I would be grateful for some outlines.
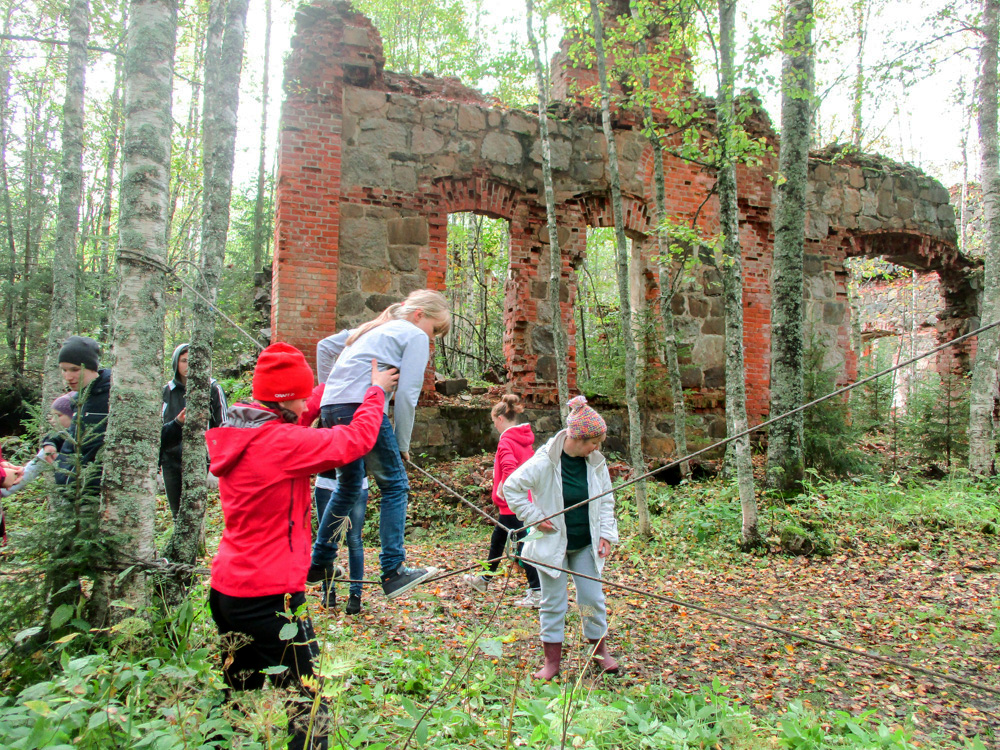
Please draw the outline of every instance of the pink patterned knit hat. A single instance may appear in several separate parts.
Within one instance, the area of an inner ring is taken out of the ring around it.
[[[607,431],[607,425],[601,416],[592,408],[588,405],[585,397],[581,395],[571,399],[568,403],[570,412],[567,418],[568,433],[571,438],[583,440],[603,436]]]

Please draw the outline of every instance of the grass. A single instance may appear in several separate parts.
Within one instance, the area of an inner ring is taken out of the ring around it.
[[[563,682],[539,685],[527,677],[537,661],[534,614],[508,608],[496,582],[484,604],[449,581],[400,602],[388,603],[368,594],[362,618],[313,611],[323,654],[318,667],[331,712],[332,748],[402,748],[412,732],[411,748],[703,748],[824,750],[828,748],[959,748],[981,750],[995,744],[997,724],[969,710],[987,703],[907,675],[891,673],[795,642],[789,643],[616,591],[609,594],[617,648],[628,655],[630,675],[622,680],[595,678],[579,669],[581,646],[573,641]],[[905,657],[935,669],[952,669],[997,685],[996,648],[1000,641],[1000,599],[996,592],[997,537],[987,527],[1000,522],[1000,484],[959,475],[936,482],[870,478],[834,483],[815,477],[794,504],[761,497],[761,521],[774,553],[738,553],[739,503],[729,482],[716,480],[673,487],[652,485],[653,540],[634,536],[632,497],[627,489],[619,499],[622,538],[608,577],[787,628],[815,631],[829,640]],[[0,747],[282,748],[285,695],[272,689],[242,696],[233,707],[222,704],[219,641],[205,604],[207,583],[202,580],[180,610],[133,619],[109,634],[74,629],[59,642],[41,644],[0,661]],[[428,528],[412,550],[417,560],[440,554],[453,568],[485,554],[487,531],[467,512],[416,483],[411,520]],[[17,551],[27,529],[45,523],[41,496],[27,495],[8,505],[14,540],[11,569],[33,564]],[[0,598],[8,647],[17,633],[40,624],[40,612],[18,610],[17,580],[0,579]],[[832,554],[826,558],[798,558],[780,554],[780,531],[793,524],[804,532],[828,536]],[[210,504],[207,541],[213,549],[222,527],[218,504]],[[468,466],[458,462],[456,486],[474,486]],[[169,533],[169,513],[162,507],[158,520],[158,543]],[[500,621],[487,621],[494,605],[503,607]]]

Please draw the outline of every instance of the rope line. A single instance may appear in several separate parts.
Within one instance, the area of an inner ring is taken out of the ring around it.
[[[597,499],[641,481],[667,469],[674,467],[759,430],[765,428],[815,405],[848,392],[871,381],[900,369],[976,335],[1000,325],[998,320],[955,338],[924,353],[915,356],[903,362],[836,390],[770,419],[668,463],[631,479],[609,490],[570,506],[536,521],[524,524],[524,529],[529,529],[575,509],[582,507]]]
[[[695,604],[598,577],[594,577],[554,565],[514,554],[510,557],[538,567],[544,567],[648,597],[677,606],[694,610],[751,627],[776,633],[790,638],[802,640],[827,648],[840,651],[948,682],[957,684],[995,695],[1000,695],[1000,689],[991,687],[978,682],[956,677],[909,663],[878,655],[861,649],[845,646],[820,638],[743,618],[726,612]]]

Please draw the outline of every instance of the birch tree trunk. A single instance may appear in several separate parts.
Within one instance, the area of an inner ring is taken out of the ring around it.
[[[548,87],[537,41],[533,29],[534,0],[526,0],[527,10],[527,29],[534,62],[538,95],[539,129],[542,153],[542,173],[546,206],[549,241],[549,274],[548,293],[552,322],[559,405],[562,423],[565,423],[568,413],[567,403],[569,399],[566,336],[563,325],[561,307],[561,286],[562,256],[559,243],[551,160],[551,144],[548,127]]]
[[[665,179],[663,165],[663,149],[657,124],[647,95],[644,105],[645,124],[653,150],[654,166],[655,208],[654,222],[657,227],[657,241],[658,253],[661,259],[658,277],[660,296],[659,300],[661,321],[663,327],[665,363],[670,381],[673,411],[675,451],[677,456],[682,457],[688,453],[686,438],[686,409],[678,359],[677,334],[672,307],[672,301],[679,272],[676,276],[671,271],[669,244],[662,225],[667,216],[665,200]],[[650,92],[649,59],[648,47],[644,35],[637,41],[641,57],[641,83],[646,92]],[[633,21],[640,22],[640,14],[636,2],[632,0],[629,4]],[[680,466],[682,477],[690,474],[690,462],[684,461]]]
[[[780,415],[801,405],[803,397],[803,259],[806,195],[814,81],[811,30],[813,22],[812,0],[787,0],[784,19],[782,81],[781,140],[779,159],[779,177],[775,191],[774,227],[775,231],[772,278],[770,417]],[[768,440],[768,484],[781,491],[791,491],[798,487],[803,475],[803,418],[801,412],[771,426]]]
[[[183,433],[182,492],[179,509],[167,555],[174,562],[194,564],[200,546],[205,513],[207,465],[204,433],[209,423],[212,357],[215,329],[214,307],[224,259],[229,223],[240,81],[242,68],[248,0],[213,0],[210,12],[206,51],[203,122],[203,210],[201,240],[201,276],[195,282],[203,298],[192,295],[191,304],[193,325],[190,338],[188,379],[186,388],[187,412]]]
[[[983,198],[985,259],[983,291],[981,297],[980,318],[982,323],[993,323],[1000,317],[1000,167],[998,155],[998,118],[997,107],[998,85],[998,15],[1000,11],[1000,0],[983,0],[982,37],[979,56],[980,67],[978,85],[978,128],[980,144],[980,167]],[[996,328],[979,334],[970,391],[969,452],[969,468],[972,473],[983,475],[993,473],[996,448],[993,415],[997,397],[997,382],[998,332]]]
[[[265,0],[265,32],[261,102],[261,120],[256,200],[254,209],[253,270],[255,274],[261,272],[266,242],[264,215],[264,203],[266,176],[266,142],[268,118],[268,111],[270,60],[270,43],[272,23],[271,18],[271,0]]]
[[[629,443],[631,468],[637,476],[645,473],[646,468],[641,445],[642,432],[637,393],[637,356],[634,332],[632,326],[632,314],[629,284],[630,275],[629,268],[630,256],[624,226],[624,217],[618,159],[610,112],[610,93],[603,40],[603,26],[598,0],[590,0],[601,101],[602,123],[608,149],[608,163],[617,250],[617,274],[620,304],[621,329],[625,354],[625,374],[626,398],[629,420]],[[645,480],[635,484],[639,529],[640,536],[648,537],[652,534],[647,501]]]
[[[725,303],[726,395],[727,423],[735,434],[747,430],[744,357],[742,260],[739,232],[734,140],[734,64],[736,0],[719,0],[719,44],[721,63],[717,118],[720,157],[717,190],[719,196],[721,229],[724,235],[723,256],[724,299]],[[741,547],[745,552],[763,544],[759,530],[749,439],[746,435],[734,441],[736,471],[742,514]]]
[[[129,570],[134,561],[152,558],[156,494],[156,475],[160,429],[162,363],[164,339],[164,263],[166,256],[171,146],[173,69],[177,24],[177,0],[131,0],[127,34],[124,92],[124,167],[119,205],[119,281],[112,352],[113,376],[103,465],[101,533],[105,539],[113,540],[111,568],[96,582],[92,600],[91,622],[96,625],[123,619],[149,604],[145,573],[140,566]]]
[[[62,156],[56,232],[53,250],[52,272],[53,280],[50,324],[43,375],[42,404],[48,406],[64,388],[58,366],[58,352],[67,337],[77,333],[77,267],[76,248],[83,183],[83,151],[85,83],[90,25],[90,11],[88,0],[72,0],[69,10],[66,80],[62,128]]]

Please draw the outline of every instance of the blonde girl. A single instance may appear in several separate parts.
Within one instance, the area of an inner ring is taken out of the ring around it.
[[[377,359],[380,370],[391,367],[399,370],[399,382],[395,393],[394,428],[385,414],[374,449],[363,458],[338,469],[338,486],[323,513],[313,550],[309,581],[330,584],[337,547],[334,535],[343,527],[362,491],[362,482],[367,472],[373,476],[381,491],[380,520],[382,587],[387,597],[395,598],[438,572],[435,568],[408,568],[405,564],[404,535],[409,488],[404,461],[409,459],[409,449],[415,411],[429,357],[431,338],[445,335],[451,327],[447,299],[435,290],[423,289],[410,293],[403,302],[391,305],[376,318],[351,331],[343,331],[321,341],[317,349],[317,365],[320,377],[326,383],[321,404],[321,418],[323,427],[349,424],[371,382],[371,359]]]

